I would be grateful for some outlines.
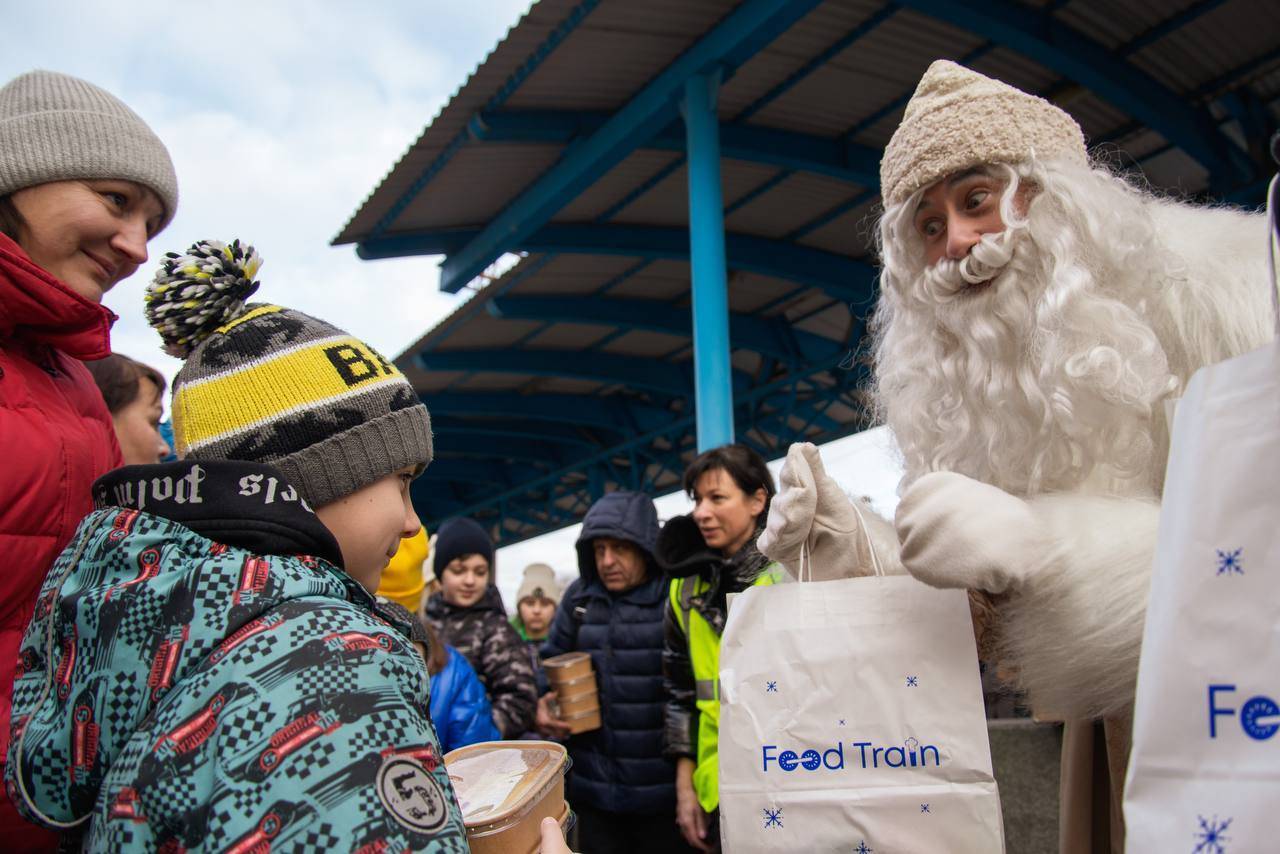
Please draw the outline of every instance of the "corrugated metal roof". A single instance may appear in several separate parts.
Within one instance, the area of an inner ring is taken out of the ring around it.
[[[827,439],[860,428],[867,418],[854,381],[866,370],[856,355],[875,288],[855,262],[871,265],[876,162],[923,70],[936,58],[951,58],[1057,103],[1072,114],[1109,161],[1173,192],[1253,198],[1266,171],[1260,140],[1276,126],[1280,76],[1280,5],[1238,0],[1072,2],[828,0],[791,5],[798,17],[717,60],[724,73],[717,104],[724,150],[721,171],[730,259],[730,305],[740,325],[759,337],[735,336],[733,363],[744,389],[740,433],[767,450],[799,438]],[[557,202],[528,235],[493,250],[528,250],[528,255],[407,350],[397,361],[444,425],[437,446],[442,462],[451,459],[450,438],[458,437],[458,457],[477,461],[476,442],[464,441],[466,424],[483,424],[487,436],[506,424],[519,455],[495,443],[484,487],[459,481],[468,469],[447,464],[423,478],[416,494],[427,516],[464,512],[488,516],[508,542],[571,520],[608,483],[654,489],[677,478],[681,456],[691,453],[691,339],[676,323],[688,316],[689,268],[680,236],[688,222],[682,124],[669,104],[665,117]],[[542,0],[509,32],[367,199],[335,240],[391,252],[456,252],[549,173],[571,161],[580,145],[671,67],[755,0]],[[537,424],[544,439],[572,433],[577,451],[533,459],[512,425]]]

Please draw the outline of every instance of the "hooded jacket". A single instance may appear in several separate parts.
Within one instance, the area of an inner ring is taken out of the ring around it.
[[[125,467],[94,484],[96,505],[47,577],[22,644],[14,700],[13,742],[5,779],[21,812],[39,823],[84,835],[85,850],[265,850],[265,846],[343,850],[383,844],[400,850],[467,851],[457,803],[428,717],[425,664],[409,642],[409,628],[379,617],[373,597],[342,570],[338,543],[276,470],[254,462],[203,461]]]
[[[566,592],[541,651],[544,658],[572,651],[590,652],[597,681],[602,728],[570,737],[567,746],[574,765],[569,782],[568,800],[601,810],[634,814],[675,814],[674,763],[663,757],[664,695],[662,679],[663,611],[668,586],[651,558],[659,527],[652,499],[639,493],[615,492],[605,495],[588,510],[577,545],[580,576]],[[612,593],[604,587],[596,570],[593,541],[603,536],[634,543],[644,552],[648,575],[640,585],[623,593]]]
[[[472,665],[485,688],[493,708],[493,719],[503,738],[513,740],[529,729],[534,720],[537,698],[533,668],[523,642],[509,623],[497,588],[491,584],[476,604],[465,607],[450,604],[439,591],[429,598],[425,611],[425,617],[442,641],[456,648]]]

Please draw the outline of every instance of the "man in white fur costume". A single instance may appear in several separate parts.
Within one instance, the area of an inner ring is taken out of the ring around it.
[[[1042,718],[1106,722],[1113,804],[1118,806],[1169,437],[1167,407],[1197,369],[1258,347],[1272,335],[1265,269],[1265,222],[1261,216],[1155,198],[1089,162],[1080,127],[1051,103],[942,60],[928,68],[883,156],[881,178],[885,211],[878,230],[884,272],[875,317],[875,396],[879,414],[895,435],[906,466],[894,529],[872,520],[878,551],[929,585],[982,591],[993,605],[994,656]],[[785,563],[793,562],[803,539],[831,575],[862,573],[855,517],[811,446],[793,446],[760,550]],[[1118,807],[1112,816],[1113,840],[1121,839]],[[1064,814],[1064,841],[1072,838],[1071,816]]]

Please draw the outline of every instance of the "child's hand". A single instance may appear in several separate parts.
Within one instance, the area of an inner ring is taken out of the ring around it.
[[[573,854],[564,840],[559,823],[554,818],[548,817],[542,820],[540,828],[541,834],[541,846],[540,851],[544,854]]]

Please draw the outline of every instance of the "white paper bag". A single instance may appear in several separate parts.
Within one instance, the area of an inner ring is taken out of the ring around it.
[[[1124,794],[1127,852],[1188,850],[1200,854],[1280,850],[1280,344],[1279,340],[1257,351],[1199,370],[1176,409],[1138,676],[1133,738]],[[1277,303],[1274,240],[1280,191],[1274,179],[1269,189],[1269,261],[1271,294],[1280,332],[1280,307]]]
[[[1200,371],[1194,376],[1177,408],[1139,670],[1132,750],[1125,790],[1128,852],[1189,850],[1205,853],[1280,850],[1280,345],[1273,345]]]
[[[751,587],[734,600],[723,635],[720,656],[719,785],[722,839],[725,852],[908,852],[998,854],[1004,850],[1001,813],[991,763],[975,645],[965,592],[933,589],[905,575]]]

